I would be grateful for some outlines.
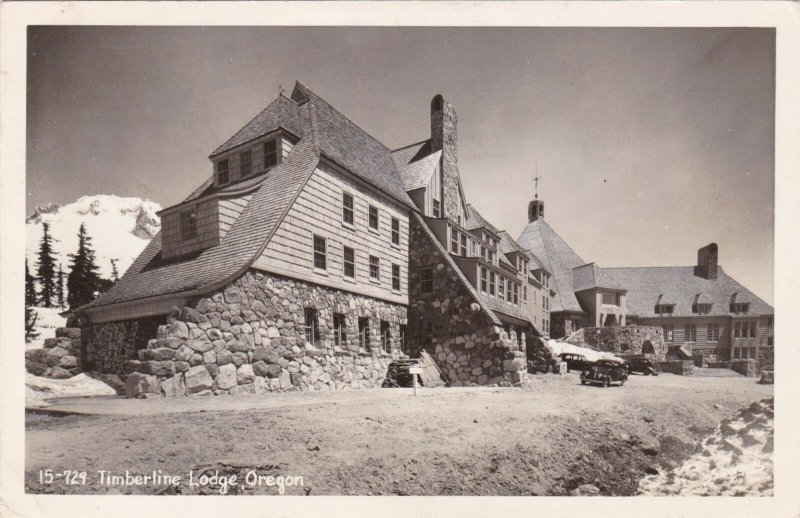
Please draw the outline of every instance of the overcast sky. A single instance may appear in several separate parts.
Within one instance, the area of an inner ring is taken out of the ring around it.
[[[525,225],[537,161],[546,219],[584,260],[606,266],[694,265],[697,249],[713,241],[720,245],[720,262],[727,272],[772,304],[773,255],[775,38],[772,29],[356,28],[219,28],[37,27],[29,31],[27,150],[28,212],[44,202],[68,203],[87,193],[149,198],[166,207],[179,201],[212,173],[208,155],[276,97],[281,85],[288,93],[298,79],[392,149],[428,138],[430,99],[440,92],[454,104],[459,116],[459,166],[468,201],[495,225],[517,237]]]

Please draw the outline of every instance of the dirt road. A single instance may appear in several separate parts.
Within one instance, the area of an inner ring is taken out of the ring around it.
[[[634,495],[643,475],[675,465],[693,454],[697,444],[722,420],[750,403],[772,396],[772,387],[747,378],[687,378],[666,374],[656,377],[633,376],[624,387],[601,388],[580,385],[575,374],[564,376],[538,375],[524,388],[425,389],[414,399],[409,388],[329,393],[310,393],[182,400],[176,405],[164,400],[139,401],[94,399],[60,404],[54,407],[114,415],[28,416],[26,440],[26,482],[28,491],[53,493],[218,494],[221,485],[189,486],[187,479],[191,472],[194,482],[202,475],[237,476],[237,485],[227,485],[228,494],[274,494],[280,491],[276,485],[245,483],[248,475],[302,476],[302,484],[284,488],[286,494],[407,495],[564,495],[587,483],[606,495]],[[180,484],[113,485],[99,481],[98,469],[121,475],[157,472],[182,477]],[[42,469],[58,473],[69,470],[87,473],[85,482],[55,478],[50,484]]]

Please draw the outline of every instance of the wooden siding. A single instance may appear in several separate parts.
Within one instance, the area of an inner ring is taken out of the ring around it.
[[[162,243],[161,253],[163,258],[167,258],[187,254],[219,244],[220,239],[218,206],[216,198],[201,200],[194,204],[183,206],[178,210],[162,215],[161,223]],[[193,239],[182,242],[180,234],[180,213],[189,210],[194,207],[197,212],[197,236]]]
[[[280,225],[261,256],[252,266],[271,272],[331,287],[403,304],[408,304],[408,213],[375,190],[331,168],[319,166]],[[327,239],[327,270],[322,272],[313,267],[313,234]],[[342,192],[349,192],[354,197],[354,225],[352,229],[342,222]],[[343,246],[355,249],[355,281],[343,276]],[[371,280],[369,274],[369,255],[380,257],[380,282]],[[379,208],[379,233],[368,228],[368,205]],[[391,244],[391,217],[400,220],[400,247]],[[392,291],[392,263],[400,266],[400,292]]]
[[[240,215],[249,202],[252,197],[252,193],[240,197],[228,198],[219,200],[219,226],[220,238],[224,237],[230,228]]]

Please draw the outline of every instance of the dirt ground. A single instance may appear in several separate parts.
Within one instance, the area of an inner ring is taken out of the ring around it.
[[[284,486],[285,494],[330,495],[564,495],[587,483],[596,487],[601,495],[633,495],[645,474],[672,468],[691,456],[722,419],[735,415],[741,408],[772,395],[772,386],[757,384],[753,378],[729,377],[632,376],[623,387],[604,388],[580,385],[576,374],[564,376],[537,375],[523,388],[422,389],[416,399],[408,388],[233,397],[187,398],[178,402],[160,399],[140,401],[100,398],[56,402],[51,408],[85,414],[60,416],[29,414],[26,420],[26,489],[30,492],[90,494],[219,494],[222,484],[213,479],[209,485],[189,485],[189,474],[195,484],[205,475],[237,476],[237,485],[227,484],[227,494],[277,494],[281,490],[265,476],[302,477],[302,485]],[[182,476],[180,484],[101,485],[98,469],[118,475],[156,473]],[[248,476],[263,475],[260,483],[248,484]],[[64,470],[86,472],[86,477],[65,474]],[[46,470],[53,470],[54,480],[49,483]]]

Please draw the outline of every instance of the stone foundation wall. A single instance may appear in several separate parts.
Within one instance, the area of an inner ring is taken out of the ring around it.
[[[525,350],[524,343],[526,329],[522,330],[523,344],[518,343],[517,328],[509,325],[508,330],[494,324],[474,299],[454,268],[443,256],[439,249],[416,220],[412,218],[410,226],[409,290],[410,298],[408,328],[412,357],[424,349],[429,352],[452,386],[499,384],[512,385],[522,382],[526,374]],[[420,270],[431,266],[433,273],[433,290],[428,293],[421,293]],[[430,325],[430,336],[425,336],[424,325]]]
[[[171,397],[187,395],[259,393],[270,391],[351,389],[381,386],[391,360],[403,356],[401,349],[400,325],[405,324],[407,311],[404,306],[252,270],[226,288],[196,301],[188,307],[173,309],[166,325],[159,326],[155,338],[150,340],[146,348],[137,352],[138,358],[126,361],[126,390],[130,397],[159,393]],[[306,343],[305,308],[316,309],[316,341]],[[344,315],[345,332],[341,344],[336,344],[333,330],[334,314]],[[359,347],[359,317],[369,321],[368,345]],[[389,331],[388,351],[381,348],[381,322],[387,322]]]
[[[584,328],[569,341],[575,345],[586,346],[596,350],[613,353],[620,356],[645,355],[664,362],[668,348],[664,341],[662,328],[657,327],[632,325],[630,326],[593,327]]]
[[[676,360],[672,361],[668,361],[658,362],[663,372],[679,375],[690,376],[693,374],[694,364],[692,360]]]
[[[127,373],[125,365],[127,361],[136,357],[138,350],[146,348],[150,339],[155,337],[158,326],[166,322],[166,317],[149,317],[140,319],[87,325],[83,325],[84,370],[96,370],[103,373],[109,373],[123,376]]]
[[[48,338],[44,340],[43,349],[30,349],[25,352],[26,370],[34,375],[60,379],[72,377],[81,371],[81,329],[77,327],[61,327],[56,329],[55,338]]]

